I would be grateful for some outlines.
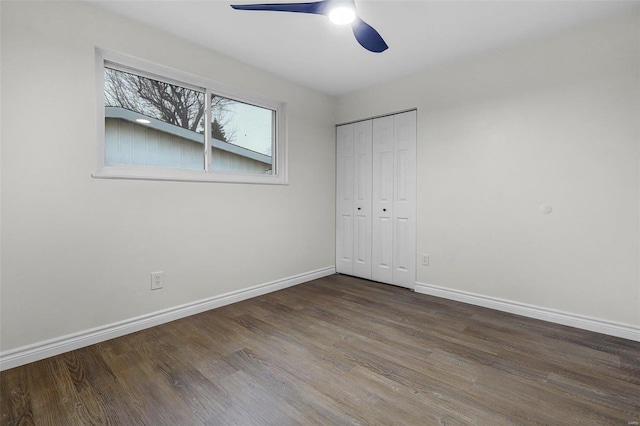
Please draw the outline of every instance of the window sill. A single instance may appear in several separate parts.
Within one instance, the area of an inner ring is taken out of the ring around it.
[[[224,172],[208,172],[197,170],[145,167],[106,166],[93,173],[91,177],[102,179],[152,180],[157,181],[177,181],[200,182],[223,183],[239,183],[281,185],[288,185],[286,177],[275,175],[262,175]]]

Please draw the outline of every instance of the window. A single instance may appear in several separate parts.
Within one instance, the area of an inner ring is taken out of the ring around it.
[[[264,183],[286,183],[283,128],[284,118],[283,104],[232,92],[203,79],[105,52],[97,51],[99,144],[97,177],[144,179]]]

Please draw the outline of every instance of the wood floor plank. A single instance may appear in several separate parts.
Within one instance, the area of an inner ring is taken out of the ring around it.
[[[234,400],[243,407],[251,407],[247,411],[251,419],[251,424],[270,425],[290,425],[301,424],[294,418],[298,416],[301,421],[303,416],[291,413],[297,410],[289,404],[283,404],[281,400],[275,395],[257,382],[252,376],[241,370],[224,378],[218,383],[218,387],[233,397]]]
[[[2,409],[1,414],[2,424],[29,425],[34,425],[33,414],[31,406],[32,401],[29,392],[27,370],[23,369],[12,369],[2,375],[2,380],[0,380],[0,396],[2,403]]]
[[[271,393],[279,397],[286,405],[290,405],[305,415],[302,423],[323,425],[328,424],[346,424],[353,423],[355,418],[346,413],[335,400],[320,392],[308,380],[300,378],[298,372],[293,372],[287,366],[283,366],[261,357],[247,349],[228,356],[229,362],[239,367],[239,370],[246,372]]]
[[[628,425],[640,421],[640,343],[416,293],[400,288],[342,275],[333,275],[6,371],[0,373],[0,415],[2,425],[282,425],[374,424],[431,425]]]

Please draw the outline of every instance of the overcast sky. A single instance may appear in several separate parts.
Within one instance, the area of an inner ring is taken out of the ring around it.
[[[237,102],[229,106],[229,111],[230,121],[225,127],[230,130],[235,129],[233,133],[233,144],[241,146],[257,152],[271,156],[272,124],[272,112],[271,110]]]

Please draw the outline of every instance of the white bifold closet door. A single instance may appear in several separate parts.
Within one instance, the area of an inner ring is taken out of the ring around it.
[[[354,215],[353,208],[354,204],[353,193],[354,180],[353,177],[354,141],[353,136],[353,125],[337,126],[336,188],[336,272],[353,275],[353,259]]]
[[[416,261],[416,203],[416,111],[393,115],[337,127],[337,179],[336,268],[338,272],[411,288],[414,288]]]
[[[415,286],[416,251],[416,111],[379,118],[373,121],[373,169],[374,183],[373,187],[372,262],[372,279],[378,281],[411,288]]]
[[[337,270],[342,273],[354,275],[366,278],[371,278],[371,231],[372,177],[372,120],[337,127],[337,214],[336,222],[337,234]]]

